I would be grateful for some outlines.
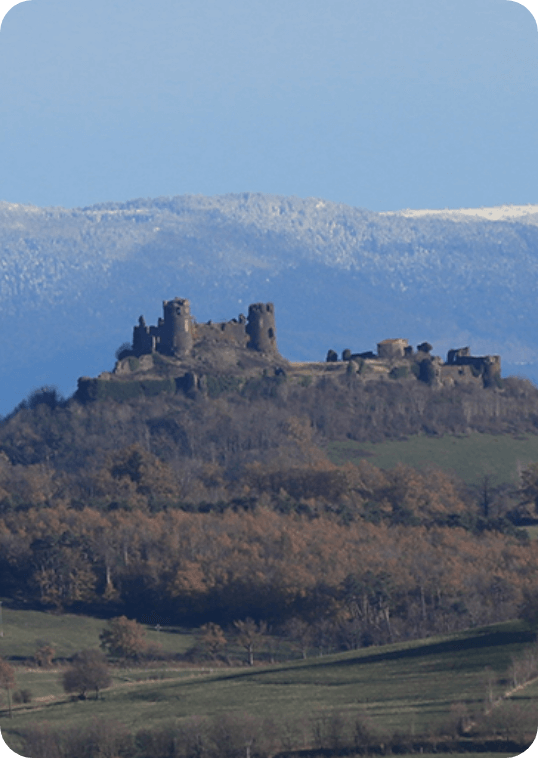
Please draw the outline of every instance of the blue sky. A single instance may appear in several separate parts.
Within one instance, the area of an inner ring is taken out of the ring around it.
[[[0,33],[0,199],[14,202],[75,207],[102,201],[166,195],[255,191],[321,198],[376,210],[538,203],[538,31],[531,13],[523,5],[502,0],[262,0],[32,0],[14,7],[5,18]]]

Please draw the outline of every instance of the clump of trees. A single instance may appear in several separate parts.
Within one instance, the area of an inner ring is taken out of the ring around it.
[[[87,649],[79,652],[73,657],[71,666],[64,671],[61,677],[61,682],[65,693],[76,693],[79,699],[85,700],[89,691],[95,691],[95,699],[99,699],[99,693],[110,686],[112,682],[106,657],[101,651],[94,649]]]
[[[120,616],[112,619],[108,622],[107,626],[100,635],[100,639],[101,647],[114,657],[136,659],[140,658],[148,648],[148,644],[145,638],[146,634],[144,627],[135,620],[131,620],[124,616]]]
[[[163,608],[176,623],[209,624],[205,644],[212,657],[222,656],[222,639],[217,630],[238,622],[292,629],[298,652],[379,643],[515,617],[520,606],[531,608],[532,578],[538,559],[515,524],[523,512],[536,517],[536,473],[531,466],[523,475],[521,491],[497,497],[489,486],[474,494],[440,471],[419,472],[403,465],[385,472],[364,462],[337,466],[328,461],[319,443],[335,438],[374,439],[421,430],[452,431],[474,428],[530,428],[538,416],[538,390],[523,382],[507,380],[502,391],[433,392],[420,382],[408,384],[322,379],[306,387],[282,377],[261,377],[219,389],[218,400],[201,394],[195,401],[182,393],[121,403],[33,402],[0,423],[0,565],[6,594],[20,595],[59,612],[67,609],[114,614],[125,639],[111,624],[102,640],[105,649],[121,657],[143,657],[145,642],[129,619],[140,617],[146,607]]]
[[[244,620],[238,620],[233,623],[237,633],[237,639],[240,645],[246,650],[248,658],[248,665],[254,665],[254,654],[256,649],[262,642],[267,632],[267,624],[264,622],[257,623],[251,617]]]
[[[202,652],[208,655],[215,661],[224,651],[228,642],[224,631],[221,626],[212,622],[203,625],[200,629],[199,642]]]

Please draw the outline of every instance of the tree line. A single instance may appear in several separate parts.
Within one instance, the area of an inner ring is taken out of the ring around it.
[[[253,509],[235,508],[194,513],[174,508],[153,513],[140,509],[74,509],[66,504],[11,512],[0,518],[0,566],[3,596],[28,600],[50,609],[118,613],[139,617],[150,609],[173,622],[187,624],[211,623],[226,624],[249,617],[273,625],[283,625],[294,619],[341,628],[344,646],[379,643],[516,617],[527,593],[532,591],[538,559],[531,543],[494,530],[475,531],[447,523],[446,513],[465,509],[452,490],[424,489],[425,476],[409,471],[407,493],[400,491],[394,505],[388,496],[376,504],[380,518],[344,518],[320,508],[312,498],[308,513],[279,511],[260,503]],[[393,509],[405,506],[417,518],[392,521]],[[370,467],[371,477],[386,475]]]

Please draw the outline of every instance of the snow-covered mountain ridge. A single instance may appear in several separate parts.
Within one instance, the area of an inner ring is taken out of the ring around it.
[[[481,218],[492,221],[508,221],[516,219],[523,219],[528,222],[527,217],[535,215],[538,216],[538,204],[527,204],[525,205],[505,205],[489,207],[473,208],[447,209],[429,209],[416,210],[410,209],[395,211],[381,212],[381,215],[396,215],[408,218],[417,218],[427,216],[439,216],[449,219],[458,220],[462,217],[466,216],[474,218]]]
[[[327,348],[369,350],[381,339],[399,336],[432,343],[438,355],[450,348],[470,344],[474,353],[500,353],[506,366],[524,365],[529,376],[538,376],[538,338],[535,327],[538,280],[538,205],[491,208],[377,213],[319,199],[246,193],[213,197],[186,196],[101,203],[84,209],[41,208],[0,201],[0,319],[6,360],[1,371],[4,404],[0,411],[6,412],[31,389],[44,384],[56,384],[66,393],[74,390],[78,375],[92,375],[111,367],[116,347],[131,338],[132,327],[142,312],[153,322],[160,314],[160,301],[176,296],[189,297],[195,318],[223,320],[237,316],[250,302],[275,301],[280,352],[292,360],[324,358]]]

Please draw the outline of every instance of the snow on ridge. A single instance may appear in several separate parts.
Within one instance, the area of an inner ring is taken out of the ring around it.
[[[26,204],[10,202],[8,201],[0,200],[0,210],[13,211],[33,212],[34,213],[44,211],[41,207],[30,204]]]
[[[399,211],[394,211],[382,212],[378,215],[407,217],[440,216],[446,218],[457,218],[463,216],[478,217],[494,221],[502,221],[515,219],[534,214],[538,214],[538,204],[514,205],[506,205],[476,208],[444,209],[440,210],[428,209],[406,209]]]

